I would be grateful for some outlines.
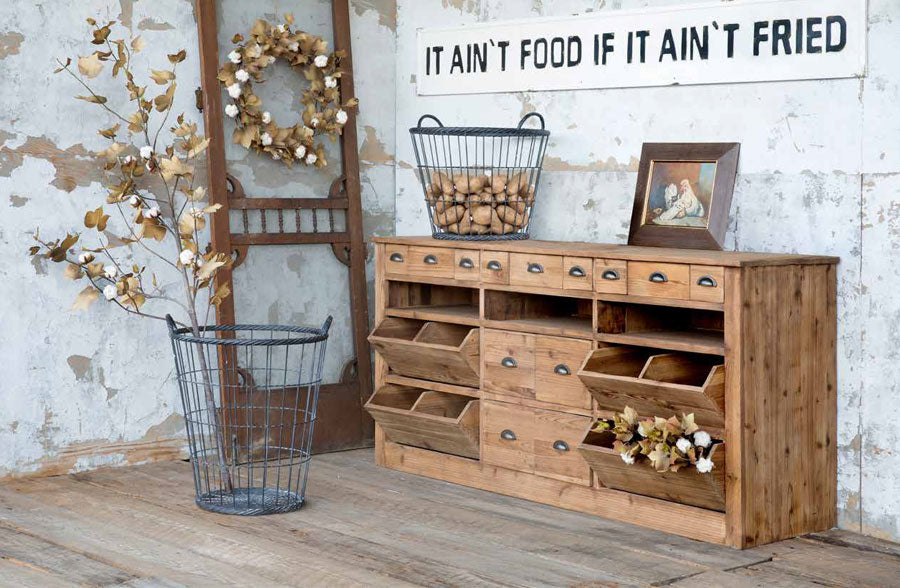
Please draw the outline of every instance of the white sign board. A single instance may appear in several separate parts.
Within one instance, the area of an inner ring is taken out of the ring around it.
[[[544,18],[438,29],[419,29],[417,40],[417,90],[420,95],[460,94],[591,88],[609,88],[860,77],[865,75],[867,17],[865,0],[764,0],[625,11],[614,11],[563,18]]]

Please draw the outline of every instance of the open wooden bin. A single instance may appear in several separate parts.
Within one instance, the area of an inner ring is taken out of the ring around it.
[[[462,325],[429,322],[403,318],[385,318],[369,336],[369,342],[384,359],[392,371],[402,376],[477,388],[479,384],[479,339],[478,328]]]
[[[671,353],[636,347],[606,347],[591,352],[579,371],[578,376],[597,401],[599,410],[620,412],[628,405],[642,416],[650,417],[657,416],[666,418],[694,413],[697,425],[724,429],[725,402],[724,398],[725,370],[722,357],[687,353]]]
[[[599,433],[589,432],[578,449],[604,487],[718,511],[725,511],[725,444],[717,441],[712,447],[711,458],[715,466],[711,472],[701,473],[694,468],[682,468],[675,472],[657,472],[647,459],[628,465],[613,448],[614,434],[608,431]]]
[[[472,397],[405,386],[387,385],[381,388],[370,398],[365,407],[387,436],[393,442],[475,459],[479,459],[479,400]]]

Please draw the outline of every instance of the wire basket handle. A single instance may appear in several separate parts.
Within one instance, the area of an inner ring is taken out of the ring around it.
[[[330,314],[326,319],[323,324],[322,329],[323,334],[327,336],[328,334],[333,321],[333,318]]]
[[[526,119],[527,120],[533,116],[536,116],[541,122],[541,129],[542,131],[547,128],[544,124],[544,117],[540,113],[534,112],[530,112],[521,118],[523,119],[519,121],[519,126],[515,127],[520,130],[525,123]]]
[[[442,123],[436,116],[428,114],[424,114],[426,115],[421,116],[417,124],[417,128],[422,128],[422,124],[426,119],[430,119],[436,122],[439,127],[443,128],[444,125]]]

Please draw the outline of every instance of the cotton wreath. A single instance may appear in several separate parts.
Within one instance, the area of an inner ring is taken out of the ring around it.
[[[321,169],[327,165],[323,144],[315,140],[317,136],[328,135],[334,142],[349,119],[348,110],[357,106],[358,100],[354,97],[342,103],[339,84],[342,73],[339,67],[345,51],[329,53],[325,39],[300,31],[293,31],[293,15],[286,15],[286,23],[274,26],[263,20],[256,20],[246,41],[239,33],[232,40],[237,46],[229,55],[218,76],[233,102],[225,106],[226,115],[235,120],[236,126],[233,135],[233,142],[291,166],[296,162]],[[284,59],[296,70],[301,71],[310,87],[300,92],[301,102],[304,106],[300,122],[291,127],[280,127],[263,105],[261,100],[253,91],[253,83],[264,83],[262,72],[279,58]]]

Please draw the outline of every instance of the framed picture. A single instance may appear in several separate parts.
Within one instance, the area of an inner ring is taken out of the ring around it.
[[[740,149],[740,143],[645,143],[643,146],[628,244],[633,245],[698,249],[722,249],[728,224]]]

